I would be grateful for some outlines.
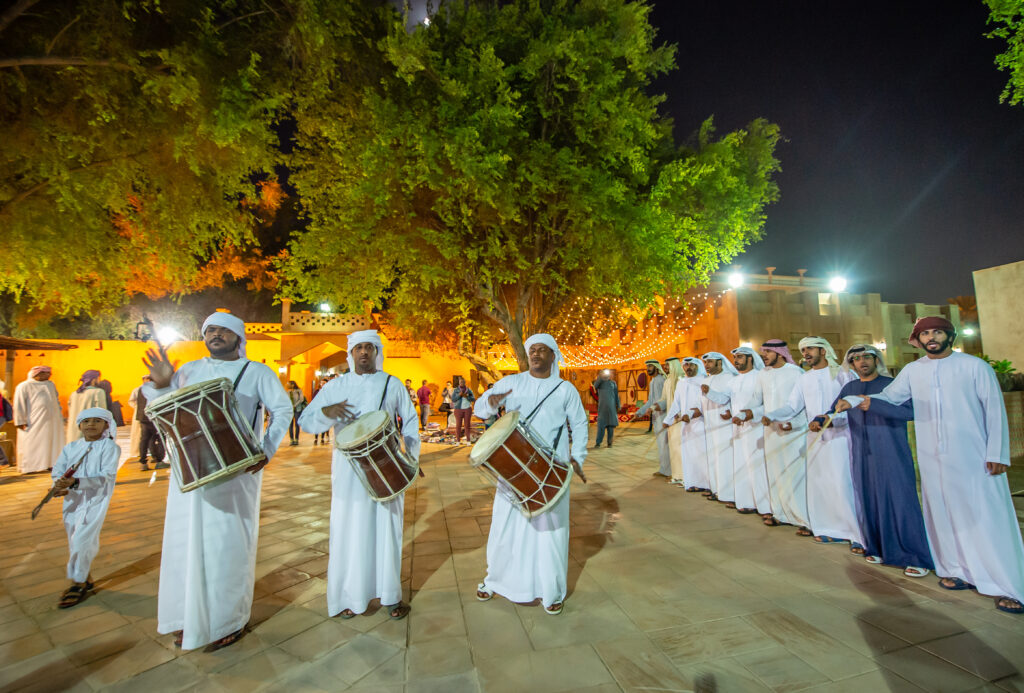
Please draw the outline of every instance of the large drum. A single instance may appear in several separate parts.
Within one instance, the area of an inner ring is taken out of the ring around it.
[[[415,480],[419,471],[418,460],[414,460],[402,450],[402,439],[390,415],[384,411],[373,411],[363,415],[337,433],[334,445],[350,462],[357,476],[372,499],[379,502],[390,500],[406,490]]]
[[[498,485],[499,490],[504,490],[510,501],[529,519],[550,510],[569,487],[572,475],[572,469],[554,459],[552,454],[527,426],[519,421],[520,412],[509,412],[504,415],[481,436],[471,450],[470,463],[490,481]]]
[[[257,441],[250,424],[240,413],[231,382],[225,378],[218,378],[182,388],[151,401],[146,408],[146,413],[155,426],[166,448],[174,476],[182,492],[187,492],[209,483],[226,479],[265,459],[265,455]]]

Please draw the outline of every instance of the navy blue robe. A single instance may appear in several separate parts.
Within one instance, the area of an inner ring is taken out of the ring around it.
[[[897,406],[874,398],[867,413],[855,407],[847,411],[852,444],[852,473],[859,520],[867,556],[879,556],[884,564],[904,567],[913,566],[935,570],[925,529],[916,483],[914,464],[908,442],[906,421],[913,420],[912,400]],[[858,379],[848,383],[842,388],[839,397],[872,395],[881,392],[894,378],[880,376],[866,383]]]

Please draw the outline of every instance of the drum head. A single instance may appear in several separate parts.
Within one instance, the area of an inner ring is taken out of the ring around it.
[[[478,464],[489,458],[496,449],[501,446],[515,428],[519,420],[520,415],[519,411],[511,411],[501,417],[483,433],[473,447],[470,453],[471,463]]]
[[[214,389],[232,391],[231,381],[226,378],[216,378],[177,389],[169,393],[152,400],[146,406],[147,415],[150,410],[159,411],[171,404],[181,400],[187,400],[193,395],[199,392]]]
[[[344,449],[362,443],[384,428],[389,418],[388,412],[378,410],[367,413],[359,417],[352,423],[342,429],[337,435],[335,441],[336,447]]]

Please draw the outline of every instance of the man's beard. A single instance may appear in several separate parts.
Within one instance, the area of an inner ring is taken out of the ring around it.
[[[927,353],[938,354],[944,352],[948,347],[950,343],[950,339],[948,335],[944,335],[941,342],[932,341],[923,345],[925,350]]]

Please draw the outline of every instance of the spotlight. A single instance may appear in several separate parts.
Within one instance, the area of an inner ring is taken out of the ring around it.
[[[737,288],[741,287],[744,283],[744,278],[742,274],[738,272],[734,272],[729,275],[728,280],[729,285],[733,288]]]
[[[845,291],[847,287],[847,281],[845,278],[837,276],[832,278],[829,283],[829,287],[831,291],[836,293]]]
[[[157,329],[156,339],[161,345],[166,346],[183,339],[183,336],[173,326],[164,326]]]
[[[963,329],[963,334],[966,336],[972,336],[976,333],[974,329],[970,327],[967,327]]]
[[[325,302],[319,305],[319,308],[320,312],[330,312],[331,308],[330,304]]]

